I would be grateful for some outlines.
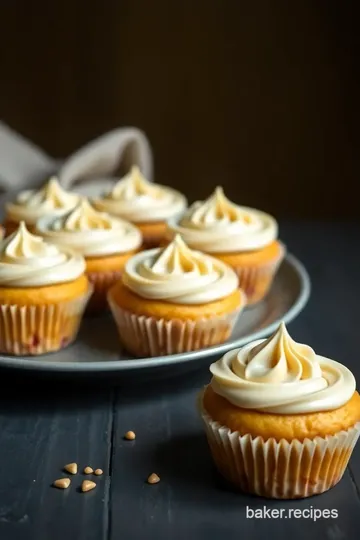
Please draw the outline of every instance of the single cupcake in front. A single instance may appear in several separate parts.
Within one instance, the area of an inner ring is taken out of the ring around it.
[[[36,355],[59,350],[73,341],[76,337],[83,313],[91,292],[91,287],[85,275],[85,262],[82,256],[47,243],[41,238],[30,233],[23,222],[14,233],[0,242],[0,352],[16,355]]]
[[[166,221],[170,218],[174,217],[181,213],[185,210],[187,203],[186,198],[180,193],[172,188],[147,181],[140,171],[138,167],[134,166],[128,174],[117,182],[109,192],[102,197],[93,200],[93,204],[98,210],[107,212],[118,217],[125,219],[135,224],[140,230],[143,236],[144,248],[148,248],[158,247],[164,238],[166,227]]]
[[[285,247],[277,240],[278,228],[276,220],[270,215],[255,209],[236,205],[227,199],[224,194],[222,188],[218,187],[210,198],[205,201],[196,202],[181,216],[169,220],[166,236],[167,240],[171,241],[175,234],[180,234],[189,247],[205,252],[221,260],[232,267],[238,275],[240,286],[246,293],[249,305],[260,301],[268,291],[278,268],[285,254]]]
[[[67,247],[84,256],[86,264],[86,273],[94,289],[89,305],[91,311],[100,311],[107,307],[107,291],[120,277],[124,266],[127,261],[138,249],[141,245],[142,240],[140,231],[133,225],[120,219],[98,211],[93,208],[85,198],[72,210],[61,216],[53,217],[49,216],[38,221],[37,232],[50,242],[57,245]]]
[[[26,190],[19,193],[14,201],[7,203],[5,207],[5,220],[4,225],[7,236],[13,233],[18,227],[20,222],[24,221],[29,231],[34,233],[37,220],[45,216],[55,216],[60,214],[75,207],[79,200],[79,195],[65,191],[59,183],[56,177],[51,177],[45,185],[40,190]]]
[[[109,303],[118,327],[121,341],[130,352],[141,357],[174,354],[212,346],[224,341],[230,336],[237,318],[245,304],[245,295],[238,287],[238,278],[230,267],[218,260],[188,248],[178,235],[166,248],[144,251],[131,258],[126,265],[120,281],[111,288],[108,294]]]
[[[246,492],[272,498],[302,498],[321,493],[333,487],[342,477],[360,432],[360,399],[353,374],[342,364],[316,354],[311,347],[297,343],[290,337],[283,323],[269,339],[254,342],[242,348],[230,351],[209,368],[213,376],[201,397],[201,410],[211,451],[216,465],[225,478]]]

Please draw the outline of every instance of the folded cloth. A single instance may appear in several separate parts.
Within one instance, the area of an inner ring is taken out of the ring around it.
[[[127,160],[126,168],[130,169],[131,165],[138,165],[148,179],[152,178],[153,169],[152,152],[147,138],[143,132],[136,128],[130,127],[116,129],[99,137],[76,152],[66,160],[60,169],[59,174],[60,181],[65,188],[70,188],[76,183],[83,183],[90,179],[100,180],[102,178],[107,178],[113,176],[122,163],[123,159]]]
[[[145,134],[139,129],[132,127],[118,128],[97,138],[80,149],[63,161],[56,160],[50,157],[35,145],[0,122],[0,191],[18,190],[34,187],[45,181],[50,174],[58,174],[60,181],[65,188],[70,188],[81,185],[86,189],[86,184],[97,182],[100,187],[102,179],[110,179],[122,165],[128,169],[133,165],[138,165],[148,179],[152,180],[153,170],[153,161],[151,147]]]
[[[11,129],[0,121],[0,191],[6,191],[22,189],[36,185],[43,179],[53,173],[57,169],[58,165],[56,161],[51,158],[41,149]]]

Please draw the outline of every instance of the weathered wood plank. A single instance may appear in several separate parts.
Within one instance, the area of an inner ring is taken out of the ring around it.
[[[270,501],[237,493],[224,483],[214,470],[203,431],[195,410],[196,388],[177,393],[174,385],[167,394],[156,396],[157,390],[147,395],[145,391],[139,391],[136,397],[119,397],[116,416],[116,435],[114,448],[111,504],[112,512],[111,540],[115,540],[121,536],[133,539],[182,540],[186,538],[199,540],[228,538],[234,540],[241,538],[262,539],[268,531],[272,535],[289,535],[295,540],[303,540],[305,536],[310,540],[320,538],[356,540],[360,521],[360,505],[354,484],[347,473],[339,485],[322,496],[298,501]],[[339,518],[303,519],[291,517],[281,519],[246,519],[246,505],[252,510],[261,509],[265,506],[272,509],[326,509],[337,511]],[[162,480],[156,485],[148,485],[145,480],[151,472],[156,472]],[[123,434],[129,429],[135,430],[137,437],[134,442],[123,441]],[[207,376],[193,383],[197,388]]]
[[[46,389],[38,389],[29,379],[28,387],[14,385],[9,396],[3,394],[10,391],[3,388],[0,401],[0,538],[6,540],[37,540],[58,539],[101,540],[106,538],[109,479],[109,464],[112,408],[110,391],[99,392],[77,389],[66,383],[51,386]],[[85,475],[70,476],[73,484],[65,491],[51,487],[52,481],[65,475],[61,469],[68,462],[78,462],[80,469],[89,464],[93,467],[101,467],[105,472],[104,476],[96,479],[98,486],[93,492],[82,494],[78,489]]]

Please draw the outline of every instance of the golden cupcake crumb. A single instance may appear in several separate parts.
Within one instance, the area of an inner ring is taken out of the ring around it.
[[[96,483],[92,481],[86,480],[85,479],[82,483],[81,487],[81,491],[83,492],[87,492],[94,489],[96,487]]]
[[[135,432],[131,431],[129,431],[125,433],[124,438],[127,440],[133,440],[137,437],[136,436]]]
[[[53,486],[60,489],[67,489],[70,485],[71,481],[70,478],[61,478],[59,479],[58,479],[53,482]]]
[[[77,463],[71,463],[64,466],[64,470],[69,473],[74,475],[77,474],[78,470],[78,466]]]
[[[147,480],[148,483],[151,484],[155,484],[160,482],[160,477],[155,473],[151,473],[153,474],[150,474]]]
[[[99,468],[95,470],[94,473],[96,476],[101,476],[103,474],[103,470]]]
[[[86,466],[84,469],[84,474],[92,474],[94,471],[93,470],[90,466]]]

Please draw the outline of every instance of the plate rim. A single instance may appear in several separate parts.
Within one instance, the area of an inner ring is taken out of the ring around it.
[[[296,318],[308,302],[311,291],[311,283],[309,275],[302,262],[292,254],[288,253],[284,260],[294,268],[300,278],[302,285],[300,293],[292,306],[281,319],[277,319],[272,323],[264,328],[240,338],[218,345],[209,348],[172,355],[165,355],[158,357],[153,357],[137,359],[85,362],[47,362],[38,358],[22,358],[0,355],[0,368],[11,368],[46,372],[79,373],[119,372],[124,372],[152,367],[158,368],[172,363],[176,364],[189,362],[223,354],[231,349],[240,347],[252,341],[266,337],[276,330],[282,320],[287,324]]]

